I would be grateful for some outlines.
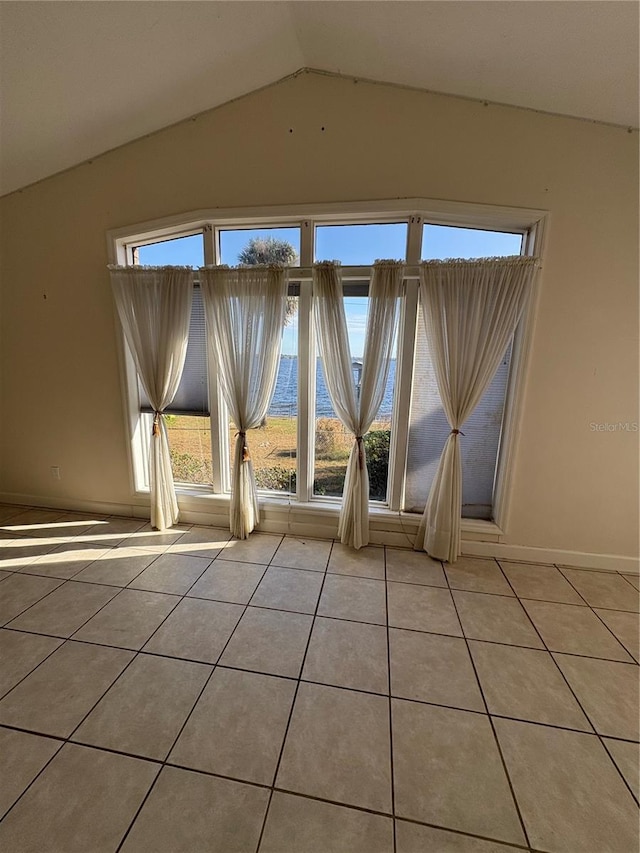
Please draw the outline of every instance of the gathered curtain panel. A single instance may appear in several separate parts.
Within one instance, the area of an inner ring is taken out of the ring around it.
[[[454,563],[459,554],[462,502],[462,470],[460,450],[461,428],[476,406],[490,383],[519,321],[529,296],[538,260],[532,257],[518,256],[505,258],[424,262],[420,267],[420,293],[426,330],[440,396],[451,430],[445,444],[418,531],[414,548],[425,551],[434,558]]]
[[[245,539],[257,525],[259,516],[255,478],[247,440],[247,431],[258,427],[266,415],[274,393],[279,365],[287,299],[288,277],[286,268],[274,265],[236,268],[220,267],[201,268],[199,273],[204,302],[208,341],[217,367],[222,392],[237,430],[232,469],[230,512],[230,530],[236,538]]]
[[[318,343],[328,392],[335,411],[342,423],[355,437],[348,462],[337,534],[342,543],[359,549],[369,543],[369,479],[363,438],[369,430],[382,402],[388,377],[404,271],[402,262],[379,261],[374,264],[370,286],[360,391],[358,396],[354,378],[344,305],[340,265],[322,262],[313,267],[313,297]]]
[[[193,291],[193,270],[183,267],[124,267],[110,266],[110,272],[112,289],[120,322],[140,380],[154,413],[149,459],[149,470],[151,525],[160,531],[169,528],[178,521],[179,514],[172,472],[167,430],[163,412],[171,403],[178,389],[186,355]]]

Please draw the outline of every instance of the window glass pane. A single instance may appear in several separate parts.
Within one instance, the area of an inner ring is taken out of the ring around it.
[[[219,233],[220,263],[231,266],[240,264],[283,263],[294,265],[299,265],[300,243],[300,227],[277,227],[275,228],[265,228],[222,230]]]
[[[321,359],[317,358],[316,370],[316,405],[314,495],[338,497],[342,495],[348,459],[353,443],[353,436],[343,425],[336,415],[327,391]],[[385,394],[376,418],[364,440],[366,450],[370,484],[369,496],[371,500],[386,501],[389,451],[396,358],[391,363]],[[359,392],[369,297],[348,297],[344,298],[345,311],[354,378]]]
[[[203,233],[190,236],[182,237],[156,242],[148,245],[140,246],[134,249],[135,262],[142,265],[174,265],[199,267],[204,265],[204,248]]]
[[[405,493],[405,510],[422,512],[424,508],[446,439],[450,430],[440,399],[420,307],[418,319],[410,420]],[[463,473],[462,516],[470,518],[491,519],[495,474],[511,355],[510,344],[489,387],[463,428],[464,435],[460,439]],[[520,254],[522,235],[443,226],[424,225],[422,258],[428,259],[487,257]]]
[[[247,438],[258,490],[291,493],[296,492],[297,434],[298,341],[298,297],[289,297],[286,322],[283,332],[280,362],[273,399],[267,414],[261,426],[248,432]],[[233,459],[237,427],[230,421],[229,429],[230,465]]]
[[[403,260],[406,256],[407,234],[407,223],[397,223],[350,225],[337,225],[317,226],[315,233],[315,252],[316,260],[336,260],[345,265],[368,265],[379,259],[394,259]]]
[[[422,260],[432,260],[452,258],[466,258],[495,257],[521,254],[522,234],[518,234],[467,228],[426,224],[423,229],[423,235],[421,256]]]
[[[175,483],[212,485],[212,460],[210,422],[208,418],[178,415],[166,415],[166,420],[168,433],[173,476]]]
[[[207,364],[205,322],[201,291],[196,287],[194,291],[188,344],[183,375],[176,395],[166,418],[174,480],[178,483],[195,484],[212,484],[212,460],[207,381]],[[143,265],[186,265],[196,267],[204,265],[204,253],[203,234],[197,234],[138,247],[135,253],[137,262]],[[141,407],[143,411],[150,411],[149,403],[140,387]]]

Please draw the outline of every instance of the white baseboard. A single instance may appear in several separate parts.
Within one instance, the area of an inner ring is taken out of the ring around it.
[[[490,522],[463,521],[462,555],[479,556],[519,562],[549,564],[605,571],[621,571],[633,574],[640,574],[640,560],[636,557],[611,554],[602,554],[510,544],[498,541],[501,531]],[[333,539],[337,537],[338,516],[336,504],[301,505],[275,500],[266,504],[261,502],[259,531],[322,539]],[[1,492],[0,502],[28,507],[49,508],[97,514],[149,518],[149,501],[146,495],[136,496],[131,503],[105,502],[54,497],[43,497]],[[370,544],[411,549],[418,524],[416,515],[400,515],[376,508],[370,514]],[[183,495],[179,497],[181,522],[200,525],[226,528],[228,524],[228,498],[216,496],[210,497]]]

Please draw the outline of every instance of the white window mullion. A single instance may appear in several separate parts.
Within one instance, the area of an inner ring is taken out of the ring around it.
[[[409,428],[409,419],[415,350],[415,337],[419,286],[417,280],[405,280],[398,333],[396,372],[396,378],[389,459],[389,475],[387,493],[389,508],[395,512],[403,508]],[[422,249],[423,221],[421,216],[415,214],[408,218],[406,263],[412,265],[419,263]]]
[[[398,511],[403,508],[409,428],[409,419],[415,350],[416,323],[419,285],[416,280],[406,280],[404,297],[402,303],[398,335],[396,378],[389,459],[388,503],[391,510]]]
[[[215,366],[210,346],[207,346],[207,354],[211,441],[212,469],[212,480],[214,493],[223,493],[228,490],[229,478],[229,464],[227,416],[226,408],[220,392]],[[217,263],[216,233],[214,228],[209,224],[204,227],[204,251],[205,265],[212,265]]]
[[[410,265],[414,265],[419,263],[421,259],[423,231],[423,218],[417,214],[409,217],[408,224],[406,262]]]
[[[312,282],[307,281],[300,284],[298,331],[298,413],[297,436],[297,499],[305,503],[312,498],[313,482],[315,404],[315,342],[312,312]],[[314,225],[312,221],[306,220],[301,223],[300,266],[310,267],[314,259]]]

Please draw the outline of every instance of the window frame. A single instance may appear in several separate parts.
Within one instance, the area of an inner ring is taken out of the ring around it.
[[[548,211],[418,198],[374,201],[201,210],[114,229],[107,232],[108,263],[131,265],[134,261],[133,247],[203,233],[205,265],[219,263],[219,235],[222,230],[300,227],[299,268],[309,268],[314,261],[315,226],[407,223],[406,265],[412,268],[420,263],[424,224],[444,225],[523,234],[522,254],[543,257],[548,221]],[[296,494],[260,492],[260,503],[268,515],[286,506],[288,519],[294,509],[303,518],[316,516],[318,523],[326,524],[326,513],[336,517],[341,498],[313,496],[315,405],[315,332],[312,315],[311,280],[300,280],[298,335],[298,406],[297,441],[298,469]],[[417,278],[406,278],[400,310],[388,482],[386,504],[371,504],[372,525],[379,524],[384,531],[416,529],[420,516],[402,512],[409,431],[409,411],[414,365],[419,286]],[[493,521],[462,519],[464,538],[499,539],[508,527],[512,492],[513,472],[539,288],[534,289],[514,337],[494,484]],[[201,513],[213,506],[221,509],[229,503],[229,465],[228,414],[219,390],[216,373],[208,359],[213,487],[177,484],[179,504]],[[147,459],[151,417],[140,412],[135,367],[119,326],[116,321],[132,493],[138,498],[148,494]]]

